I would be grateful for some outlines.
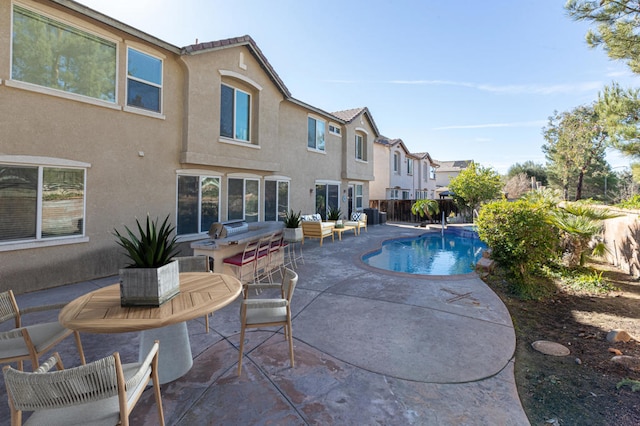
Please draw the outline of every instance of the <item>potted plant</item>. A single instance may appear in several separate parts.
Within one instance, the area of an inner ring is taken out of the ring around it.
[[[330,207],[327,213],[327,220],[330,221],[334,221],[334,222],[340,219],[342,214],[340,209],[336,207]]]
[[[178,251],[176,237],[171,235],[175,228],[168,222],[169,216],[165,218],[162,224],[158,228],[158,219],[153,221],[147,216],[145,228],[136,218],[139,235],[138,237],[125,225],[126,235],[122,235],[118,230],[114,230],[114,234],[117,238],[117,243],[126,250],[127,257],[131,260],[130,264],[119,271],[120,276],[121,306],[159,306],[179,294],[179,273],[178,260],[171,260]]]
[[[302,228],[300,228],[301,216],[301,212],[295,213],[292,209],[287,213],[285,214],[284,221],[285,228],[284,231],[284,238],[288,241],[301,241],[303,237]]]

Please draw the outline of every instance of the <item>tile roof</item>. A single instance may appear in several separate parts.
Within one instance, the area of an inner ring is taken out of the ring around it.
[[[244,36],[236,37],[220,40],[189,45],[182,48],[181,53],[186,55],[202,53],[208,51],[216,50],[238,46],[247,46],[251,52],[261,65],[261,67],[265,70],[272,80],[287,98],[291,98],[291,93],[255,42],[249,34]]]
[[[369,122],[375,133],[377,138],[380,134],[372,115],[367,107],[359,107],[361,108],[356,108],[334,112],[330,113],[335,117],[347,123],[351,123],[353,121],[359,116],[363,114],[367,115]]]
[[[340,111],[332,112],[331,114],[340,119],[348,123],[354,120],[359,114],[365,110],[367,109],[363,107],[364,108],[356,108]]]
[[[441,170],[439,171],[452,170],[461,170],[467,168],[472,162],[473,164],[473,160],[457,160],[453,161],[438,161],[438,162],[441,166]]]

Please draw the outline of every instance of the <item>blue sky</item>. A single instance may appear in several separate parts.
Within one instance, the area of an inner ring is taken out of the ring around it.
[[[381,133],[389,138],[401,138],[412,152],[428,151],[435,160],[473,160],[504,174],[511,165],[529,160],[544,164],[542,129],[554,111],[564,111],[595,101],[603,86],[617,80],[623,87],[640,87],[640,77],[634,76],[623,62],[610,60],[602,50],[589,49],[584,40],[589,25],[572,21],[565,13],[563,0],[408,1],[370,0],[268,0],[79,0],[83,4],[177,46],[222,39],[248,34],[253,38],[295,98],[329,112],[368,106]],[[613,153],[608,158],[613,167],[628,166],[629,160]]]

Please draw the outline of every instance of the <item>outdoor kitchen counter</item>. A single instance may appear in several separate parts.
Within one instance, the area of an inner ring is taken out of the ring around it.
[[[249,230],[246,232],[238,233],[226,238],[211,239],[211,238],[194,242],[190,246],[194,251],[194,256],[203,255],[213,258],[213,272],[220,273],[225,273],[233,275],[234,271],[228,266],[223,263],[224,259],[244,251],[245,246],[249,242],[282,230],[284,226],[282,222],[259,222],[255,223],[249,223]]]

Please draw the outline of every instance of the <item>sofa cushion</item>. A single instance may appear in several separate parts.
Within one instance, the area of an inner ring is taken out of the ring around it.
[[[352,214],[351,220],[354,221],[359,221],[361,217],[361,212],[356,212],[355,210]]]

